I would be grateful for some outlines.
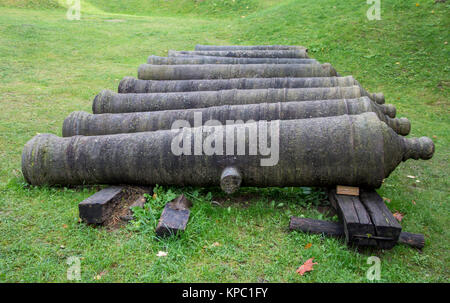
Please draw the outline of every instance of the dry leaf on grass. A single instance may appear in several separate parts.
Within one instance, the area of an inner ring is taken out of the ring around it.
[[[392,202],[391,201],[391,199],[384,197],[383,196],[383,201],[387,202],[388,203]]]
[[[310,258],[302,265],[298,268],[296,272],[301,275],[304,275],[305,272],[308,272],[313,270],[313,266],[319,263],[315,262],[313,262],[314,258]]]
[[[309,243],[307,244],[306,244],[304,248],[307,249],[311,248],[312,244],[313,243]]]
[[[396,212],[392,215],[400,222],[401,222],[404,216],[405,215],[398,212]]]

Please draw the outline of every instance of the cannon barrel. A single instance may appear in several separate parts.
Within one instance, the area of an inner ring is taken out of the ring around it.
[[[202,80],[141,80],[131,77],[126,77],[122,79],[118,87],[118,93],[152,93],[175,92],[202,91],[212,91],[232,89],[256,89],[279,88],[296,88],[319,87],[349,86],[356,85],[360,86],[364,95],[369,97],[377,103],[382,104],[385,102],[383,93],[369,93],[363,89],[361,85],[351,76],[345,77],[318,77],[310,78],[306,77],[298,78],[240,78],[224,79]]]
[[[225,64],[181,65],[159,65],[141,64],[138,70],[138,78],[144,80],[177,80],[200,79],[219,79],[242,78],[262,78],[285,77],[322,77],[337,76],[335,69],[328,63],[323,64],[245,64],[247,65]]]
[[[169,57],[182,56],[207,56],[230,57],[253,58],[308,58],[306,49],[290,49],[288,50],[240,50],[218,51],[181,51],[169,50],[168,55]]]
[[[250,46],[246,45],[230,45],[226,46],[210,45],[204,45],[198,44],[194,47],[196,51],[220,51],[243,50],[279,50],[302,49],[306,49],[307,51],[306,47],[302,46],[286,45],[254,45]]]
[[[157,65],[175,65],[198,64],[319,64],[318,60],[312,59],[304,59],[282,58],[243,58],[227,57],[205,56],[191,56],[169,57],[152,56],[154,55],[148,57],[147,63]]]
[[[132,94],[119,94],[106,90],[103,91],[94,98],[92,109],[94,114],[107,113],[116,113],[139,112],[209,107],[213,106],[264,103],[270,103],[294,101],[305,101],[335,99],[349,99],[363,97],[363,92],[358,85],[348,87],[301,88],[287,89],[258,89],[242,90],[238,89],[215,91],[178,92],[168,93]],[[380,110],[385,114],[393,118],[395,117],[395,107],[391,105],[379,105]]]
[[[22,171],[26,181],[33,185],[119,184],[206,186],[218,185],[224,169],[234,167],[240,172],[243,186],[332,186],[338,184],[365,187],[378,188],[400,162],[409,159],[430,159],[434,152],[433,142],[427,137],[409,139],[398,135],[372,112],[359,115],[341,116],[295,120],[282,120],[221,126],[185,127],[178,130],[163,130],[152,132],[98,136],[78,136],[63,138],[48,134],[37,135],[25,145],[22,155]]]
[[[339,99],[298,102],[285,102],[216,106],[205,108],[199,108],[176,110],[169,110],[150,112],[143,112],[108,114],[91,114],[81,111],[73,112],[64,120],[62,136],[67,137],[78,135],[93,136],[99,135],[153,131],[164,129],[171,129],[173,124],[177,121],[182,120],[188,121],[192,125],[198,120],[199,124],[203,125],[209,120],[216,120],[223,124],[230,120],[245,122],[251,120],[255,121],[262,120],[290,120],[343,115],[348,114],[353,115],[368,112],[373,112],[400,135],[408,135],[410,130],[410,123],[406,118],[392,119],[386,116],[377,104],[373,103],[367,96],[359,99]]]

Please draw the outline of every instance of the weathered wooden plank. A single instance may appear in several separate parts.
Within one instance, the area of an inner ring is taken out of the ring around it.
[[[190,201],[186,199],[184,195],[180,195],[180,196],[171,201],[172,202],[167,203],[162,213],[155,232],[157,236],[161,237],[173,235],[185,230],[189,219],[190,213],[189,208],[193,205]]]
[[[340,195],[344,195],[359,196],[359,187],[337,185],[336,188],[336,193]]]
[[[89,224],[100,224],[104,222],[111,214],[114,208],[115,204],[119,202],[125,194],[124,187],[120,186],[113,186],[101,190],[83,201],[79,203],[79,215],[81,219],[85,222]]]
[[[404,244],[417,248],[422,249],[425,245],[425,239],[423,234],[417,234],[406,232],[401,232],[399,237],[398,242]]]
[[[358,197],[337,194],[335,189],[331,189],[329,192],[329,198],[332,204],[336,209],[340,218],[344,225],[344,231],[347,244],[348,243],[354,243],[363,246],[373,246],[377,244],[375,239],[370,239],[370,237],[375,235],[375,229],[368,214]]]
[[[344,227],[342,223],[311,219],[305,218],[301,218],[292,216],[290,220],[289,230],[295,230],[315,234],[323,234],[327,236],[338,237],[345,237]],[[417,234],[405,232],[401,232],[398,242],[402,244],[408,245],[415,248],[423,248],[425,243],[423,234]]]
[[[321,220],[310,219],[306,218],[301,218],[292,216],[290,219],[289,230],[298,230],[315,234],[324,234],[328,236],[341,237],[345,236],[344,229],[343,225],[339,223]]]
[[[383,240],[378,241],[378,245],[382,248],[392,248],[398,240],[402,229],[401,225],[398,222],[394,217],[383,201],[382,197],[379,196],[375,190],[362,190],[361,192],[360,199],[367,211],[375,228],[375,232],[377,237],[389,238],[390,240],[383,241]]]

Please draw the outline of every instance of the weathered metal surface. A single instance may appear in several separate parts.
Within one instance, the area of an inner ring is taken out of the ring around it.
[[[64,120],[62,133],[64,137],[79,135],[89,136],[122,133],[128,133],[159,130],[172,128],[173,123],[180,120],[188,121],[193,126],[196,120],[203,125],[209,120],[216,120],[223,124],[229,120],[246,122],[250,120],[256,121],[261,120],[288,120],[335,116],[350,114],[354,115],[369,112],[375,112],[379,119],[387,124],[400,135],[408,135],[410,130],[410,122],[407,118],[393,119],[385,115],[383,106],[374,103],[367,96],[356,99],[338,99],[296,102],[255,103],[240,105],[227,105],[207,107],[197,107],[198,103],[189,109],[168,109],[190,105],[185,99],[176,100],[154,99],[159,101],[158,107],[150,108],[152,104],[149,100],[149,107],[144,107],[144,102],[128,103],[123,104],[129,108],[122,107],[124,113],[91,114],[81,111],[73,112]],[[159,111],[145,111],[149,109],[157,110]],[[115,112],[121,112],[116,108]]]
[[[379,93],[377,94],[367,92],[362,87],[352,76],[345,77],[317,77],[311,78],[307,77],[299,78],[239,78],[225,79],[203,80],[141,80],[130,77],[123,78],[119,85],[118,90],[119,93],[154,93],[177,92],[200,91],[211,91],[235,89],[262,89],[275,88],[279,89],[284,88],[299,88],[351,86],[356,85],[360,86],[361,94],[369,97],[376,102],[380,104],[384,104],[384,95]]]
[[[229,64],[176,65],[158,65],[142,64],[138,70],[138,78],[144,80],[171,80],[216,79],[245,78],[262,78],[285,77],[322,77],[337,76],[336,70],[328,63],[322,64],[247,64],[243,65]]]
[[[169,57],[176,56],[207,56],[230,57],[255,58],[308,58],[306,49],[290,49],[288,50],[239,50],[217,51],[181,51],[169,50],[168,55]]]
[[[34,185],[53,184],[121,184],[201,186],[218,185],[224,167],[234,166],[242,173],[242,186],[332,186],[336,184],[378,188],[400,162],[410,159],[430,159],[434,152],[433,142],[427,137],[409,139],[399,136],[373,113],[365,113],[360,115],[294,120],[273,121],[268,123],[253,123],[222,126],[210,126],[128,134],[97,136],[77,136],[63,139],[50,134],[38,134],[25,145],[22,155],[22,172],[27,182]],[[243,154],[240,145],[245,147]]]
[[[147,62],[148,64],[161,65],[175,65],[198,64],[320,64],[317,60],[313,59],[279,58],[245,58],[227,57],[205,56],[165,57],[153,56],[149,56]]]
[[[214,106],[229,105],[284,102],[297,101],[329,100],[332,99],[350,99],[363,97],[363,91],[357,86],[349,87],[302,88],[286,89],[269,89],[235,90],[160,93],[140,94],[117,94],[110,91],[103,91],[94,98],[92,109],[95,114],[104,113],[115,113],[138,112],[179,109],[198,108],[202,108]],[[384,113],[390,117],[395,117],[396,110],[393,105],[374,105]]]
[[[242,50],[280,50],[301,49],[305,49],[307,48],[303,46],[287,45],[250,45],[252,46],[246,45],[229,45],[225,46],[211,45],[204,45],[198,44],[194,47],[196,51],[219,51]]]

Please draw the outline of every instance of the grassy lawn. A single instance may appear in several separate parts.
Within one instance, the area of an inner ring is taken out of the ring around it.
[[[25,1],[0,0],[0,282],[66,282],[67,258],[73,256],[81,257],[82,282],[366,282],[367,258],[373,255],[381,259],[381,282],[449,282],[449,176],[449,54],[450,5],[432,0],[381,0],[381,21],[367,21],[367,1],[310,0],[296,1],[248,0],[162,1],[112,1],[100,0],[82,1],[82,17],[80,21],[67,21],[63,1],[41,0]],[[324,219],[317,205],[323,203],[321,191],[304,188],[245,189],[227,200],[217,188],[157,188],[157,199],[149,199],[150,208],[137,214],[137,220],[128,226],[111,231],[78,223],[78,203],[97,191],[99,187],[47,188],[27,186],[21,173],[21,154],[24,144],[37,133],[61,134],[62,122],[69,113],[76,110],[90,111],[93,98],[102,89],[116,89],[123,76],[136,76],[138,65],[145,62],[148,54],[165,55],[169,49],[190,50],[197,44],[295,44],[309,47],[311,57],[330,63],[343,75],[353,75],[370,92],[385,92],[387,102],[396,105],[399,116],[405,116],[412,121],[411,137],[428,136],[433,138],[437,150],[430,161],[409,161],[401,164],[378,191],[382,196],[390,199],[389,209],[405,214],[402,224],[405,231],[425,234],[426,245],[422,252],[405,246],[397,246],[390,251],[349,249],[341,240],[287,231],[289,217],[293,215]],[[182,191],[194,202],[187,232],[178,239],[154,239],[154,226],[163,204]],[[318,263],[313,271],[301,277],[294,271],[311,256]],[[157,257],[158,250],[168,252],[167,257]],[[222,206],[212,205],[211,200],[221,201]]]

